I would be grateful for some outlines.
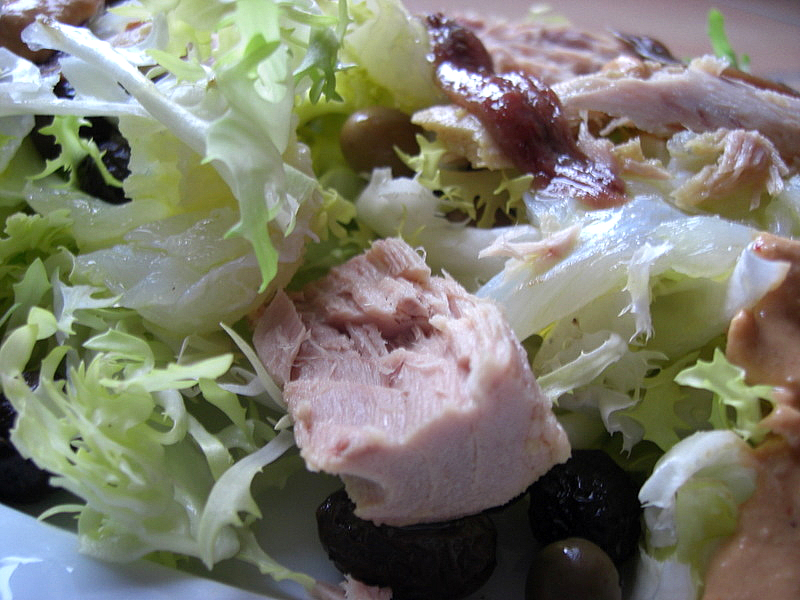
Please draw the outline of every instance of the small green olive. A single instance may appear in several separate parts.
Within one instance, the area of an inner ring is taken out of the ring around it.
[[[621,600],[621,591],[617,569],[607,554],[596,544],[581,538],[569,538],[545,546],[535,557],[528,573],[525,595],[526,600]]]
[[[408,154],[414,154],[420,151],[415,136],[423,130],[411,123],[409,115],[398,110],[380,106],[375,106],[356,111],[351,114],[345,122],[340,133],[340,144],[343,155],[351,168],[357,172],[369,172],[376,167],[391,167],[394,176],[410,174],[410,170],[397,155],[395,147]]]

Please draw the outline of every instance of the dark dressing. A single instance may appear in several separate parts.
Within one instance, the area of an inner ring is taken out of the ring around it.
[[[490,55],[474,33],[440,14],[427,17],[438,84],[452,102],[468,111],[479,119],[497,145],[518,170],[534,175],[536,187],[547,188],[549,194],[572,196],[590,208],[606,208],[623,204],[626,200],[624,183],[609,165],[592,160],[578,147],[563,112],[561,104],[553,90],[532,76],[520,73],[495,74]]]

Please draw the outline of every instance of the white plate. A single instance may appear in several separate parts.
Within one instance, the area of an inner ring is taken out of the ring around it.
[[[77,553],[77,537],[66,530],[40,522],[31,516],[0,504],[0,522],[3,528],[0,546],[0,600],[125,600],[176,600],[206,598],[218,600],[263,600],[264,596],[144,561],[121,565],[113,565],[100,562]]]
[[[246,565],[229,561],[220,563],[211,574],[195,563],[181,565],[181,571],[143,560],[123,565],[105,563],[79,553],[77,536],[67,529],[38,521],[28,514],[0,504],[0,600],[204,600],[308,600],[302,587],[290,582],[277,583]],[[260,497],[263,516],[256,533],[265,550],[284,566],[307,573],[321,580],[336,584],[341,577],[328,560],[317,539],[314,511],[320,502],[340,484],[335,479],[303,472],[291,476],[284,490],[266,490]],[[525,502],[519,502],[492,515],[498,527],[498,565],[490,581],[470,599],[523,598],[524,578],[534,547],[527,521]]]
[[[58,526],[39,521],[29,514],[0,504],[0,521],[2,528],[0,539],[0,600],[105,600],[118,598],[136,600],[195,600],[201,598],[228,600],[306,600],[303,588],[291,582],[277,583],[248,566],[232,561],[223,561],[209,574],[199,562],[185,561],[177,570],[144,559],[128,564],[109,564],[79,553],[77,536],[70,530],[71,517],[57,517]],[[282,564],[332,582],[337,581],[338,575],[327,559],[316,538],[314,508],[337,483],[329,478],[298,472],[282,492],[268,491],[260,498],[264,516],[258,535],[265,548]],[[32,514],[39,514],[41,506],[32,506],[24,509]]]

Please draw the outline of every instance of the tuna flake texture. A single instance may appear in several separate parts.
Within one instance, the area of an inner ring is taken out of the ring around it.
[[[380,523],[399,525],[446,520],[473,513],[511,500],[554,464],[568,459],[569,443],[533,376],[526,355],[495,304],[471,296],[453,279],[433,276],[421,257],[402,240],[390,239],[375,242],[369,251],[332,270],[325,278],[309,286],[292,298],[280,292],[257,319],[253,342],[268,371],[284,389],[284,396],[293,419],[296,441],[309,468],[341,476],[360,517]]]

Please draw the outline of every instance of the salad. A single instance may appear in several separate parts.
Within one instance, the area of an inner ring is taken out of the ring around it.
[[[603,66],[585,74],[556,70],[538,73],[534,92],[552,99],[544,121],[561,129],[544,133],[531,160],[516,159],[503,143],[513,130],[476,109],[478,92],[446,80],[431,44],[453,30],[473,32],[494,60],[494,68],[471,71],[505,87],[502,41],[517,35],[510,24],[472,18],[417,19],[397,0],[177,0],[112,2],[81,26],[41,16],[19,33],[27,47],[59,51],[39,65],[0,46],[0,256],[0,385],[17,414],[10,440],[23,457],[32,459],[70,499],[41,515],[74,514],[80,552],[122,563],[145,557],[168,564],[194,559],[207,568],[237,560],[278,581],[294,581],[300,594],[320,593],[314,576],[281,564],[255,532],[282,518],[270,503],[302,466],[282,390],[258,356],[252,340],[257,312],[280,291],[296,291],[371,247],[376,239],[399,237],[423,252],[428,267],[500,306],[573,449],[602,450],[638,482],[643,532],[622,589],[631,599],[702,598],[726,543],[734,536],[775,455],[794,473],[800,466],[774,446],[796,448],[800,333],[796,308],[800,266],[800,98],[796,92],[751,76],[728,45],[717,13],[710,20],[716,55],[680,62],[661,43],[634,35],[592,39]],[[525,33],[563,27],[534,16]],[[548,163],[536,157],[558,144],[568,149]],[[120,170],[108,159],[119,149],[126,155]],[[382,142],[390,151],[384,162],[372,160]],[[373,124],[360,133],[352,116]],[[339,142],[346,130],[353,147]]]

